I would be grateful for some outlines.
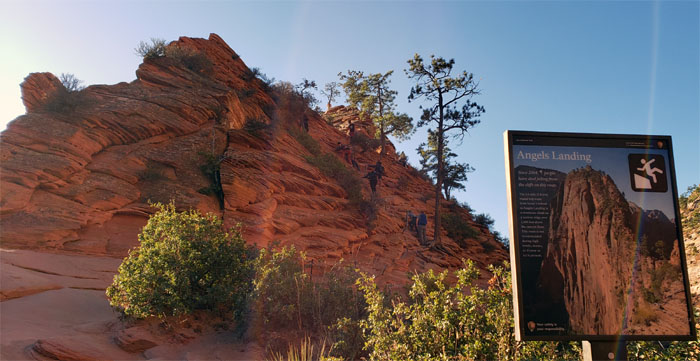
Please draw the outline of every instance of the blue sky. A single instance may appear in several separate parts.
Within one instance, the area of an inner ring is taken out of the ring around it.
[[[88,84],[113,84],[136,79],[134,73],[141,61],[133,52],[138,42],[154,37],[173,40],[180,36],[206,37],[213,32],[218,34],[250,65],[277,79],[298,82],[304,77],[322,84],[337,80],[337,73],[351,69],[372,72],[394,71],[392,85],[398,92],[398,110],[419,118],[418,103],[408,103],[406,99],[412,84],[403,73],[407,61],[416,52],[427,58],[430,54],[455,59],[455,71],[469,70],[479,79],[482,92],[475,100],[487,108],[481,122],[460,145],[449,146],[474,167],[465,191],[456,193],[457,198],[470,204],[477,211],[491,214],[500,233],[507,234],[507,208],[502,133],[506,129],[578,132],[652,134],[672,135],[679,191],[700,182],[700,2],[515,1],[511,2],[439,1],[326,2],[168,1],[3,1],[0,17],[0,127],[24,112],[20,97],[19,83],[31,72],[73,73]],[[416,148],[425,138],[425,128],[408,141],[396,145],[417,165]]]

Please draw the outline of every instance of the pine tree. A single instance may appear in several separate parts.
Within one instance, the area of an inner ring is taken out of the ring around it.
[[[339,77],[343,81],[342,86],[347,96],[348,104],[358,109],[362,115],[370,118],[377,128],[377,135],[381,143],[380,160],[384,153],[386,136],[391,134],[400,140],[404,140],[414,132],[413,119],[404,113],[396,113],[394,100],[398,92],[389,88],[390,77],[394,71],[389,71],[383,75],[379,73],[366,75],[360,71],[349,70],[346,74],[339,73]]]
[[[331,107],[332,102],[334,101],[336,97],[340,95],[339,84],[336,82],[330,82],[325,85],[324,89],[320,91],[322,95],[324,95],[327,99],[328,100],[327,105],[327,109],[330,109]]]
[[[443,151],[443,165],[445,172],[443,183],[443,189],[446,200],[451,198],[451,190],[456,189],[466,189],[464,184],[467,180],[467,173],[473,172],[474,168],[467,163],[460,163],[455,161],[457,154],[453,152],[446,146]],[[418,154],[420,158],[421,171],[436,178],[437,166],[437,136],[435,132],[429,131],[428,143],[421,143],[417,149]]]
[[[425,63],[420,55],[415,54],[413,58],[408,60],[409,68],[405,70],[406,75],[417,83],[412,88],[408,98],[409,102],[422,99],[429,104],[425,107],[421,106],[423,113],[417,127],[428,125],[434,128],[437,139],[437,163],[435,197],[435,243],[439,245],[441,224],[440,211],[440,203],[441,191],[445,177],[444,151],[448,141],[446,137],[452,135],[454,139],[462,140],[465,133],[480,122],[479,116],[485,111],[484,107],[470,100],[475,96],[479,94],[478,85],[472,73],[464,71],[456,76],[451,76],[454,64],[454,58],[447,61],[443,58],[431,55],[431,60],[429,64]],[[457,105],[462,105],[460,109]]]

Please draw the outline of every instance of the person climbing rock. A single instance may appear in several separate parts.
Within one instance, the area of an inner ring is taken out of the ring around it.
[[[406,154],[402,151],[399,155],[398,160],[399,164],[404,167],[407,167],[407,158]]]
[[[418,237],[419,243],[423,246],[427,246],[426,234],[425,234],[427,223],[427,218],[424,212],[422,210],[418,217],[417,222],[417,227]]]
[[[350,120],[348,127],[348,134],[351,139],[354,136],[355,132],[355,125]]]
[[[354,152],[350,146],[350,158],[352,166],[359,171],[360,169],[359,165],[356,160],[355,157]]]
[[[372,197],[373,199],[376,195],[376,187],[378,178],[377,174],[375,170],[373,170],[366,174],[363,178],[367,178],[369,180],[370,186],[372,193]]]
[[[347,163],[352,164],[351,159],[351,150],[349,146],[347,145],[341,144],[341,142],[337,142],[337,147],[336,145],[335,151],[338,152],[340,157],[347,162]]]
[[[384,168],[382,165],[381,161],[377,161],[377,162],[374,167],[374,170],[377,174],[378,179],[380,182],[382,177],[385,173],[384,172]]]
[[[409,230],[417,234],[417,230],[416,225],[417,216],[411,211],[409,210],[407,215],[407,219],[408,225]]]

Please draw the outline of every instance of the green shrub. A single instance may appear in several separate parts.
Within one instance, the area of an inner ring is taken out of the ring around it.
[[[260,137],[264,136],[264,132],[270,128],[270,125],[264,121],[257,118],[247,118],[244,124],[243,129],[253,136]]]
[[[198,190],[199,193],[207,195],[215,195],[219,201],[220,209],[224,210],[224,195],[221,182],[220,165],[223,157],[207,152],[200,152],[199,154],[203,159],[203,163],[200,167],[200,169],[205,176],[210,180],[210,185],[202,188]]]
[[[306,149],[312,154],[310,155],[316,156],[321,153],[321,149],[319,143],[310,135],[306,132],[297,129],[291,128],[293,129],[289,129],[289,133]]]
[[[254,294],[255,298],[253,306],[264,329],[277,331],[283,330],[293,339],[299,339],[303,336],[326,341],[333,345],[333,354],[352,359],[360,352],[362,344],[358,320],[364,316],[364,299],[353,286],[358,275],[354,270],[341,264],[336,265],[321,276],[315,276],[313,280],[304,270],[307,261],[303,253],[299,253],[293,246],[275,250],[261,249],[255,264]],[[272,350],[279,352],[283,350]]]
[[[511,283],[507,264],[504,268],[491,266],[488,270],[494,274],[486,290],[474,285],[479,273],[473,262],[467,261],[464,268],[455,272],[457,281],[452,287],[446,284],[447,271],[437,274],[431,271],[413,276],[407,300],[393,299],[388,303],[385,295],[379,291],[373,278],[363,274],[358,283],[368,305],[368,316],[361,323],[366,339],[365,346],[371,360],[464,360],[579,359],[580,347],[575,343],[541,342],[516,342],[514,337]]]
[[[123,314],[137,318],[175,316],[190,314],[196,310],[210,310],[222,315],[233,313],[234,318],[239,319],[245,307],[246,297],[250,290],[251,269],[246,254],[245,244],[238,229],[222,230],[222,221],[212,214],[204,216],[195,210],[177,212],[172,201],[169,205],[153,204],[159,210],[151,216],[147,224],[139,235],[140,246],[132,250],[119,267],[113,283],[106,291],[111,305]]]
[[[176,45],[172,45],[165,48],[165,56],[172,59],[176,60],[186,68],[198,74],[208,76],[213,73],[213,63],[207,58],[205,54],[199,51],[188,48],[184,48]]]
[[[465,220],[457,213],[445,212],[441,214],[441,221],[442,228],[446,230],[448,236],[460,244],[463,244],[464,240],[476,237],[479,233]]]
[[[45,111],[58,114],[68,114],[73,112],[78,108],[88,104],[88,100],[83,91],[85,87],[81,85],[82,81],[77,78],[72,74],[62,73],[59,77],[60,82],[62,83],[63,87],[59,87],[52,93],[51,93],[43,107]]]
[[[317,156],[308,156],[304,158],[311,164],[315,166],[325,175],[335,180],[345,191],[351,204],[359,206],[363,200],[362,191],[362,182],[359,176],[353,171],[345,166],[345,164],[333,154],[329,153],[325,153]]]
[[[357,132],[351,137],[350,144],[359,146],[362,150],[364,152],[368,150],[375,150],[381,146],[381,142],[379,139],[371,138],[364,134],[365,133]]]
[[[135,49],[136,54],[140,56],[145,59],[150,59],[162,57],[166,55],[166,42],[164,39],[156,38],[150,38],[151,43],[150,44],[143,41],[139,42],[139,43]]]

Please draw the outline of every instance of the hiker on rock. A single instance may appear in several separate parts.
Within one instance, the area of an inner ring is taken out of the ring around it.
[[[381,180],[382,176],[386,173],[384,173],[384,168],[382,165],[381,161],[377,161],[377,162],[374,167],[374,170],[377,174],[378,180]]]
[[[355,132],[355,125],[351,122],[353,121],[349,121],[348,130],[349,137],[352,138],[354,136]]]
[[[354,153],[351,147],[350,150],[350,158],[352,166],[359,171],[360,169],[359,165],[356,160],[355,157]]]
[[[402,167],[407,167],[407,158],[406,154],[402,151],[399,155],[398,161],[400,165],[404,166]]]
[[[418,238],[419,242],[422,246],[426,246],[427,245],[426,234],[427,218],[424,212],[422,210],[418,217],[417,222],[417,226]]]
[[[344,160],[349,164],[352,164],[351,159],[351,150],[349,146],[341,144],[341,142],[337,142],[337,147],[336,145],[335,151],[339,153],[340,157]]]
[[[373,199],[376,195],[376,188],[378,177],[378,176],[375,170],[373,170],[366,174],[363,178],[367,178],[369,181],[372,193],[372,197]]]
[[[409,210],[407,216],[408,227],[411,232],[417,233],[416,223],[417,217],[413,212]]]

